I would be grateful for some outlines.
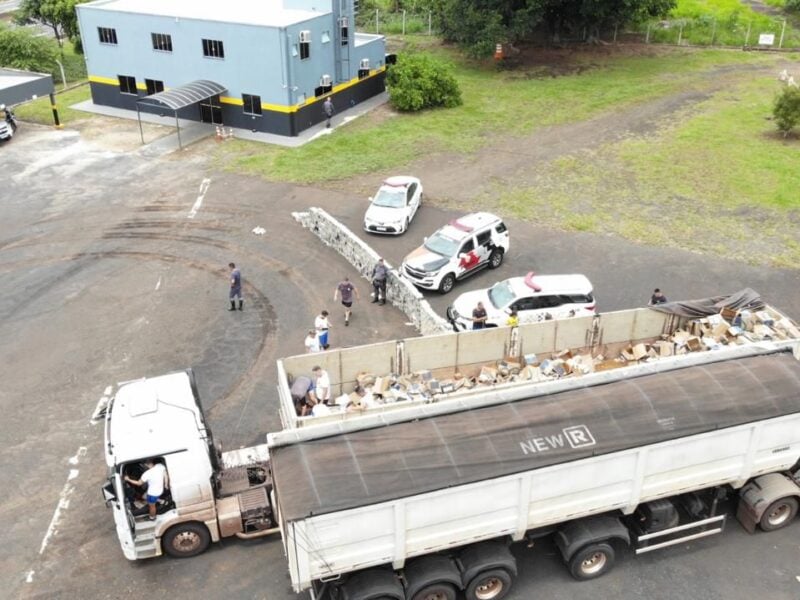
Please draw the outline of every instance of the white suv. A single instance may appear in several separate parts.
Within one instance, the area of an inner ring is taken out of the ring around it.
[[[472,314],[478,303],[482,302],[487,314],[486,327],[506,326],[511,310],[515,310],[520,324],[546,320],[590,315],[594,313],[596,306],[592,284],[584,275],[536,275],[532,272],[523,277],[515,277],[498,282],[490,288],[465,293],[459,296],[447,310],[447,317],[457,331],[472,329]]]
[[[505,253],[509,250],[510,242],[508,229],[500,218],[490,213],[481,212],[469,214],[454,220],[438,230],[424,241],[423,245],[413,251],[403,259],[401,273],[417,286],[426,289],[436,289],[444,294],[450,292],[456,281],[467,277],[485,267],[493,269],[501,266]]]

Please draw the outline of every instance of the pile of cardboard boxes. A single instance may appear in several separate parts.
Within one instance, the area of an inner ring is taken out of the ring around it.
[[[507,357],[492,363],[470,367],[469,372],[449,371],[447,378],[438,378],[430,370],[421,370],[408,375],[392,375],[378,376],[364,372],[357,374],[356,390],[349,394],[344,394],[335,402],[342,410],[360,411],[384,404],[414,400],[434,402],[443,394],[453,394],[480,386],[487,386],[524,381],[543,381],[618,368],[637,363],[694,352],[712,351],[721,347],[767,340],[800,339],[800,329],[789,319],[775,316],[765,310],[753,312],[723,309],[720,313],[690,321],[687,327],[648,343],[631,344],[610,356],[564,350],[548,356],[526,355],[519,358]]]

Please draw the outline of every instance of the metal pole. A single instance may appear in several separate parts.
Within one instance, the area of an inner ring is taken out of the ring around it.
[[[50,93],[49,96],[51,104],[51,108],[54,120],[55,127],[60,129],[62,126],[59,119],[56,102],[54,93]]]
[[[402,35],[406,35],[406,11],[407,10],[403,9],[402,18]]]
[[[617,42],[618,24],[615,24],[613,38],[613,42],[615,43]]]
[[[714,19],[713,23],[711,39],[710,45],[713,46],[715,37],[716,27],[716,20]]]
[[[375,11],[376,19],[376,34],[379,34],[379,10],[377,7]]]
[[[62,79],[63,89],[66,90],[67,88],[67,83],[66,79],[65,72],[63,65],[60,61],[56,59],[55,61],[58,65],[60,67],[60,71]]]
[[[177,108],[174,113],[175,114],[175,118],[177,130],[177,135],[179,143],[179,149],[182,149],[182,143],[180,133],[180,127],[177,112]],[[213,117],[212,120],[213,122]]]
[[[428,29],[428,34],[429,36],[432,35],[432,11],[429,10]]]
[[[784,39],[784,35],[786,26],[786,19],[783,20],[782,28],[780,36],[779,45],[779,50],[780,48],[781,50]]]
[[[137,119],[139,127],[141,142],[143,145],[145,144],[143,136],[143,131],[141,121],[140,112],[139,107],[137,102],[136,108],[137,112]]]
[[[682,20],[681,23],[679,30],[679,34],[678,38],[677,45],[681,46],[682,37],[682,33],[684,24]]]
[[[649,22],[648,25],[646,34],[646,38],[645,43],[648,44],[649,44],[650,37],[650,33],[651,25]]]
[[[751,20],[748,24],[748,25],[745,42],[745,47],[749,47],[749,39],[751,31],[752,22]]]

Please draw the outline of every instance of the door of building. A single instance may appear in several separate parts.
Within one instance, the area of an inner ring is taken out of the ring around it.
[[[205,123],[209,123],[217,125],[222,125],[222,111],[220,106],[213,104],[213,99],[208,103],[200,103],[200,109],[201,121]]]

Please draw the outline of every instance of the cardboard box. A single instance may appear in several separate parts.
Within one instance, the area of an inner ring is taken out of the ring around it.
[[[675,343],[668,341],[662,340],[655,343],[654,346],[660,357],[665,357],[674,355],[675,349]]]
[[[764,339],[771,339],[775,337],[775,333],[773,329],[765,324],[756,324],[753,328],[753,334],[759,338]]]
[[[555,358],[563,360],[567,360],[573,357],[572,351],[568,349],[564,350],[563,350],[556,355]]]
[[[717,339],[721,338],[726,335],[726,334],[730,328],[730,324],[724,321],[722,321],[713,327],[711,334],[711,337]]]
[[[498,371],[496,368],[485,366],[483,366],[478,377],[478,381],[484,383],[494,383],[497,379],[498,375]]]
[[[699,338],[695,336],[691,336],[685,340],[685,346],[689,351],[694,352],[704,349],[703,344]]]
[[[529,354],[525,354],[524,357],[524,361],[526,365],[535,365],[539,364],[539,360],[536,354],[531,353]]]
[[[376,379],[375,375],[370,373],[365,372],[361,372],[357,374],[356,379],[360,387],[365,388],[374,385]]]
[[[763,324],[770,327],[774,324],[774,319],[767,310],[763,310],[755,313],[755,316],[758,321]]]
[[[719,313],[721,317],[725,320],[729,322],[731,321],[739,314],[737,310],[726,307],[723,307]]]
[[[645,344],[640,343],[632,347],[631,352],[635,360],[640,360],[644,358],[648,355],[648,351]]]
[[[672,336],[671,340],[679,346],[682,346],[686,344],[686,340],[690,338],[691,334],[684,330],[677,330]]]
[[[414,374],[424,382],[426,382],[432,379],[432,374],[430,370],[422,370],[417,372]]]

